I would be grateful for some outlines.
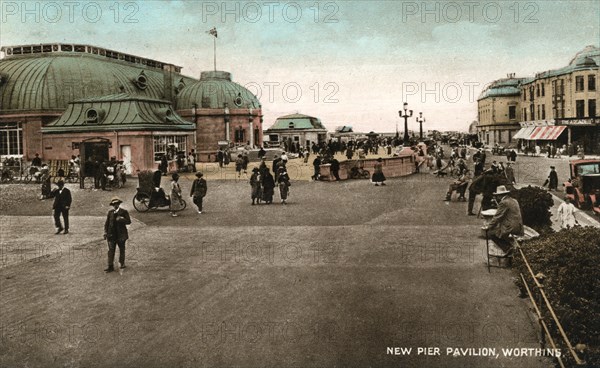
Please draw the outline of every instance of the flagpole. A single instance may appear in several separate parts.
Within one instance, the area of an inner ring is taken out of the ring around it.
[[[216,64],[216,37],[214,37],[214,70],[217,71]]]

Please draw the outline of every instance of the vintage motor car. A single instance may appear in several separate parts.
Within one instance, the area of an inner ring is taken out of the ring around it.
[[[600,160],[589,159],[587,160],[574,160],[570,161],[570,179],[564,185],[566,194],[572,201],[575,206],[579,208],[593,210],[595,214],[600,215]]]

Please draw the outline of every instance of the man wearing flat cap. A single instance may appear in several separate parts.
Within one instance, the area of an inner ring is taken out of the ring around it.
[[[108,266],[105,272],[114,272],[114,258],[116,247],[119,246],[119,258],[120,268],[125,268],[125,244],[128,239],[128,233],[126,225],[132,224],[128,211],[120,207],[122,201],[117,197],[113,197],[110,202],[111,209],[108,212],[104,228],[104,237],[108,243]]]
[[[509,192],[505,186],[498,186],[496,191],[493,195],[498,203],[497,211],[488,225],[487,230],[490,237],[504,252],[509,252],[511,245],[509,235],[523,235],[523,222],[520,207],[518,201],[510,196]]]
[[[49,197],[54,198],[53,209],[53,213],[55,224],[57,230],[55,234],[60,234],[64,230],[64,234],[69,234],[69,211],[72,201],[72,197],[69,189],[64,187],[64,181],[60,180],[57,183],[57,187],[50,193]],[[60,216],[62,215],[64,222],[64,229],[61,222]]]

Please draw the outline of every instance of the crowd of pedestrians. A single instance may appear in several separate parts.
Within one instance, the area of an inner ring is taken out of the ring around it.
[[[275,156],[272,165],[274,176],[271,172],[264,158],[261,161],[259,167],[254,167],[250,179],[252,205],[263,203],[268,204],[272,204],[276,186],[279,190],[279,195],[282,204],[287,204],[291,183],[287,170],[288,157],[284,151],[281,157]]]

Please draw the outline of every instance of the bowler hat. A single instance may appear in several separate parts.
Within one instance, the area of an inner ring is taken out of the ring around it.
[[[203,173],[202,172],[198,172],[194,175],[199,178],[203,176]]]
[[[64,181],[63,180],[59,180],[56,184],[59,186],[64,186]]]
[[[555,166],[550,166],[550,169],[555,169]]]
[[[115,196],[111,198],[110,205],[119,204],[124,202],[119,198],[119,197]]]
[[[498,185],[496,192],[492,194],[494,195],[500,195],[510,193],[510,191],[503,185],[499,186]]]
[[[173,174],[172,175],[172,179],[175,180],[179,178],[180,177],[179,174],[175,173]]]

